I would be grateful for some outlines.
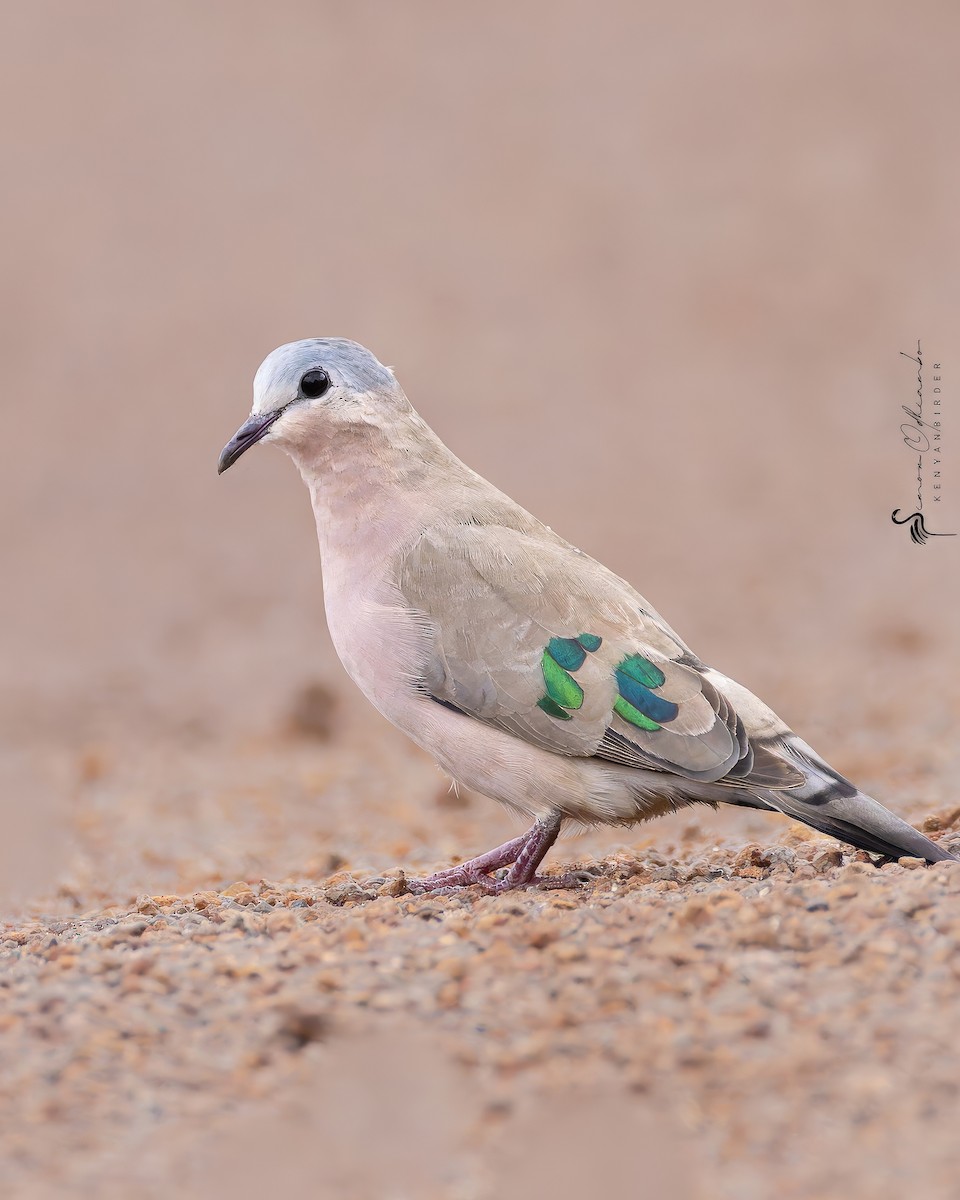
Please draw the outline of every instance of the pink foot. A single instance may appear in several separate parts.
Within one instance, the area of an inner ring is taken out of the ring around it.
[[[564,881],[566,876],[544,878],[537,875],[537,869],[558,836],[562,820],[560,814],[552,814],[543,820],[538,820],[527,833],[487,853],[426,878],[406,881],[409,891],[416,894],[446,894],[467,886],[478,885],[489,894],[499,894],[517,888],[533,886],[561,887],[575,885]],[[501,878],[493,879],[490,873],[504,867],[509,868]]]

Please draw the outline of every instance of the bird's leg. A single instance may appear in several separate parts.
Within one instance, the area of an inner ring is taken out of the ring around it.
[[[406,883],[409,890],[416,893],[435,892],[472,885],[478,882],[481,877],[486,877],[488,873],[514,863],[520,853],[532,834],[532,830],[488,852],[443,871],[421,879],[408,879]]]
[[[544,819],[539,819],[527,833],[489,852],[444,871],[425,878],[407,881],[407,888],[413,893],[443,892],[479,883],[487,893],[495,894],[541,882],[536,873],[538,867],[558,836],[562,820],[560,814],[552,814]],[[502,879],[493,880],[489,873],[506,866],[510,868]],[[563,882],[558,881],[559,886],[566,886]]]
[[[488,894],[495,894],[540,883],[541,879],[537,875],[537,869],[556,840],[563,820],[560,813],[553,813],[543,819],[538,819],[525,837],[524,845],[503,877],[495,880],[485,876],[476,880]]]

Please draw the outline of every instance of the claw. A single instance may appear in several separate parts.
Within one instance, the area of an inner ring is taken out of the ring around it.
[[[410,879],[406,881],[408,890],[415,894],[450,894],[465,887],[479,885],[486,894],[496,895],[517,888],[541,885],[537,869],[558,835],[562,820],[559,814],[552,814],[546,818],[538,820],[527,833],[485,854],[423,879]],[[492,873],[507,868],[501,876],[494,877]],[[548,886],[571,886],[566,884],[552,884]]]

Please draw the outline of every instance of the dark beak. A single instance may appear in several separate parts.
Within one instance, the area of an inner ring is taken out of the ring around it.
[[[218,464],[218,475],[228,469],[244,452],[263,438],[280,414],[280,410],[251,416],[242,426],[222,450]]]

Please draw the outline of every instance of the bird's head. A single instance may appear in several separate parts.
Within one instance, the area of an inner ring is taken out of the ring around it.
[[[380,363],[370,351],[348,339],[328,338],[304,340],[283,345],[268,355],[259,368],[254,379],[254,400],[251,414],[220,454],[218,473],[225,471],[249,448],[260,441],[274,442],[293,454],[328,435],[338,426],[377,423],[378,414],[408,405],[391,371]]]

